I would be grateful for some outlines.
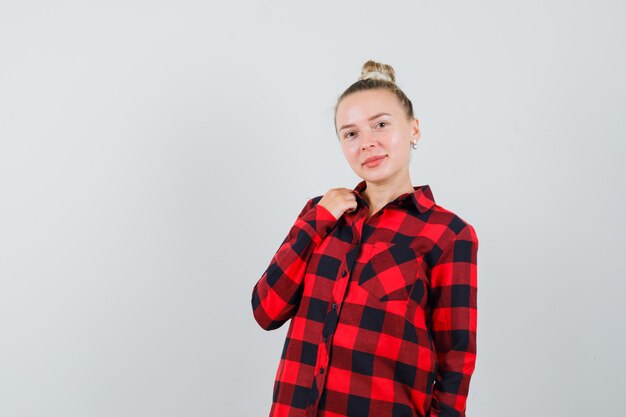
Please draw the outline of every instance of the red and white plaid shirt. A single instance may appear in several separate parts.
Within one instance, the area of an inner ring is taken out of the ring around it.
[[[308,201],[253,290],[251,300],[254,317],[262,328],[272,331],[291,319],[274,384],[271,417],[338,417],[343,416],[366,417],[465,417],[466,401],[476,358],[477,300],[477,259],[478,239],[473,227],[454,213],[436,204],[429,185],[416,186],[413,193],[403,193],[368,219],[369,208],[361,193],[367,186],[363,180],[354,189],[358,205],[354,212],[343,214],[338,220],[319,203],[321,195]]]

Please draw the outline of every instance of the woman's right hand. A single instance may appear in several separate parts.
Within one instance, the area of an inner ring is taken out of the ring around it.
[[[346,212],[351,212],[357,209],[357,204],[356,197],[352,189],[344,188],[334,188],[327,191],[318,203],[326,209],[338,219]]]

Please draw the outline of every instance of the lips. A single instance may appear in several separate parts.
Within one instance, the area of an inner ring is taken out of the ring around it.
[[[380,155],[382,156],[373,156],[369,158],[368,158],[361,164],[363,165],[367,164],[373,161],[377,161],[378,160],[387,157],[384,155]]]

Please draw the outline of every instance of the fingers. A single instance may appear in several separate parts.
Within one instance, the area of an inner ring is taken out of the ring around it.
[[[355,211],[357,207],[356,195],[354,194],[353,190],[349,189],[345,189],[347,190],[346,197],[346,201],[348,205],[349,203],[349,207],[347,210],[346,208],[346,212],[350,213]]]
[[[340,187],[341,188],[333,188],[328,190],[319,203],[321,204],[338,218],[344,213],[352,213],[357,209],[357,205],[356,195],[352,189]]]

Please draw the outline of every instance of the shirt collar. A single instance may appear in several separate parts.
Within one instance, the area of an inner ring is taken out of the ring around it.
[[[393,200],[390,204],[394,204],[402,206],[405,205],[411,206],[417,208],[418,211],[422,213],[426,212],[436,204],[429,184],[415,186],[413,187],[414,191],[401,194]],[[365,203],[362,193],[367,187],[366,181],[362,179],[353,189],[358,199]]]

